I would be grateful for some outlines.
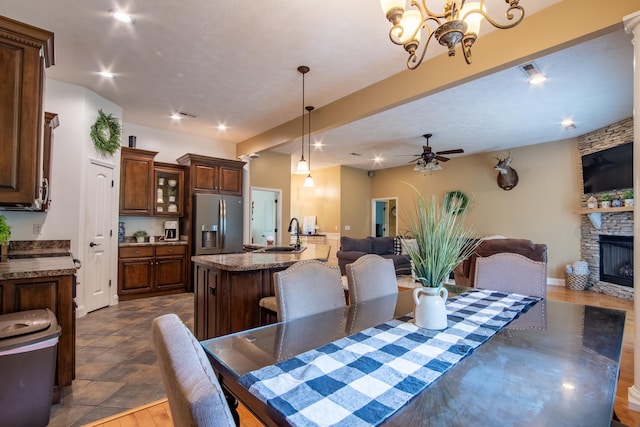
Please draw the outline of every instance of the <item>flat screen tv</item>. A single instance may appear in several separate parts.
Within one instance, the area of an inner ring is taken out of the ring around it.
[[[633,188],[633,143],[629,142],[607,149],[582,156],[583,185],[585,194]]]

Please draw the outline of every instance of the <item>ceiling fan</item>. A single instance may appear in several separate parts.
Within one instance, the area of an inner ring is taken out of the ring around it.
[[[436,170],[441,170],[440,162],[445,162],[451,159],[443,155],[464,153],[464,150],[461,148],[449,150],[445,150],[436,152],[432,151],[432,147],[429,144],[429,139],[433,134],[426,134],[422,136],[427,139],[426,145],[423,148],[423,153],[414,156],[417,157],[408,163],[416,162],[416,167],[413,169],[417,171]]]

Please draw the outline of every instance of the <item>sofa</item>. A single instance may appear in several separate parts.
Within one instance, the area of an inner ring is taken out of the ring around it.
[[[472,287],[474,286],[476,259],[479,257],[485,257],[500,253],[506,252],[519,254],[527,257],[535,261],[547,262],[547,248],[546,244],[538,244],[526,239],[501,238],[493,239],[483,240],[470,257],[466,259],[454,269],[454,278],[456,285]]]
[[[399,238],[387,237],[378,237],[354,238],[343,236],[340,239],[340,248],[336,254],[342,275],[346,275],[346,265],[353,262],[362,256],[368,254],[377,254],[384,258],[393,260],[396,273],[396,275],[411,275],[411,265],[408,255],[402,254],[402,250]]]

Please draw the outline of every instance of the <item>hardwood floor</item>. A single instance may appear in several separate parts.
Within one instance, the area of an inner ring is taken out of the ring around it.
[[[627,311],[626,318],[619,378],[615,403],[615,411],[623,424],[630,427],[640,427],[640,412],[629,410],[627,397],[628,389],[634,382],[633,368],[634,342],[634,329],[635,325],[633,307],[633,302],[590,291],[576,291],[557,286],[549,286],[547,295],[548,299],[618,309]],[[85,427],[173,427],[167,401],[165,399],[89,424]],[[263,425],[252,416],[241,404],[239,408],[242,427],[257,427]]]

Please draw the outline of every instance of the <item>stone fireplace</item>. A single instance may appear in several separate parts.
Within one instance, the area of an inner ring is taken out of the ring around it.
[[[615,212],[601,212],[600,217],[600,229],[595,226],[586,214],[581,215],[581,249],[582,259],[588,262],[590,274],[590,286],[596,291],[632,301],[634,296],[633,279],[633,211],[617,211]],[[578,138],[578,147],[580,156],[615,146],[626,142],[633,141],[633,119],[629,118],[612,125],[584,135]],[[582,195],[582,209],[586,209],[586,196]],[[629,255],[631,262],[623,261],[619,258]],[[604,252],[601,252],[601,245],[604,241]],[[605,265],[600,266],[604,255]],[[578,182],[582,183],[582,175]]]
[[[633,236],[627,236],[605,235],[601,234],[599,240],[600,265],[599,272],[599,279],[602,281],[623,286],[633,287]]]

